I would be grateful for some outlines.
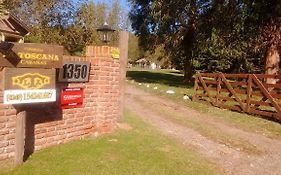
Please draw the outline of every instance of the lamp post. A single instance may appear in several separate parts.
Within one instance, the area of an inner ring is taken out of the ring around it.
[[[97,32],[99,33],[101,41],[105,43],[108,43],[111,39],[111,37],[112,33],[116,30],[112,29],[105,21],[104,25],[98,28],[97,27]]]

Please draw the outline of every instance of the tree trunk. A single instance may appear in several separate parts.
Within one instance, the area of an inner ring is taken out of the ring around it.
[[[184,81],[185,83],[189,83],[193,82],[192,78],[193,72],[193,65],[192,60],[193,56],[192,52],[194,45],[196,41],[195,37],[196,33],[196,23],[197,7],[196,0],[191,0],[190,3],[190,7],[189,20],[188,25],[185,31],[184,38],[182,42],[183,48],[185,54],[184,73]]]
[[[277,74],[279,69],[279,67],[280,57],[278,47],[276,45],[272,45],[267,48],[265,60],[265,74]],[[271,84],[276,84],[276,83],[278,80],[274,78],[267,78],[266,81],[266,83]]]
[[[186,62],[184,66],[184,78],[183,82],[186,83],[191,83],[192,81],[192,75],[193,77],[192,71],[193,73],[192,68],[192,61],[189,57],[188,59],[187,57]]]

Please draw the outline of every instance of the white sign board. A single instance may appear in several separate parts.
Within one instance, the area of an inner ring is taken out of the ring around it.
[[[38,89],[34,90],[5,90],[4,93],[4,104],[18,104],[35,103],[52,102],[56,101],[56,90],[54,89]]]

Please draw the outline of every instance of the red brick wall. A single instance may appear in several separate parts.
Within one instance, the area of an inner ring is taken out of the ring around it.
[[[118,118],[120,108],[119,105],[119,99],[120,93],[119,89],[120,84],[119,80],[120,76],[120,67],[119,60],[113,59],[111,57],[110,52],[113,48],[103,46],[105,47],[88,47],[86,53],[87,57],[69,57],[65,56],[64,59],[69,60],[86,61],[86,60],[91,62],[90,80],[88,83],[81,83],[77,84],[73,83],[69,84],[63,83],[57,84],[57,91],[59,92],[62,87],[84,87],[84,93],[85,95],[83,107],[80,108],[60,110],[60,106],[59,101],[52,104],[48,103],[44,104],[28,105],[20,108],[15,106],[3,104],[3,93],[0,89],[0,160],[11,159],[14,157],[15,143],[15,124],[16,114],[22,109],[27,111],[25,150],[25,155],[26,157],[35,151],[54,145],[65,143],[71,140],[80,139],[90,135],[96,135],[111,132],[115,129]],[[57,93],[58,99],[61,96]]]

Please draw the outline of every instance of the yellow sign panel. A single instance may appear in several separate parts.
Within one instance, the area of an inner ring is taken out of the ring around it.
[[[51,78],[47,76],[42,75],[38,73],[28,73],[20,76],[12,77],[12,85],[14,86],[18,86],[22,88],[23,89],[40,89],[46,85],[49,85],[50,83]]]
[[[119,49],[115,48],[117,49],[113,49],[111,52],[111,54],[112,58],[116,59],[120,59],[120,53]]]
[[[19,68],[5,68],[3,74],[4,90],[25,90],[46,89],[55,89],[55,85],[56,71],[55,69],[49,69]]]

